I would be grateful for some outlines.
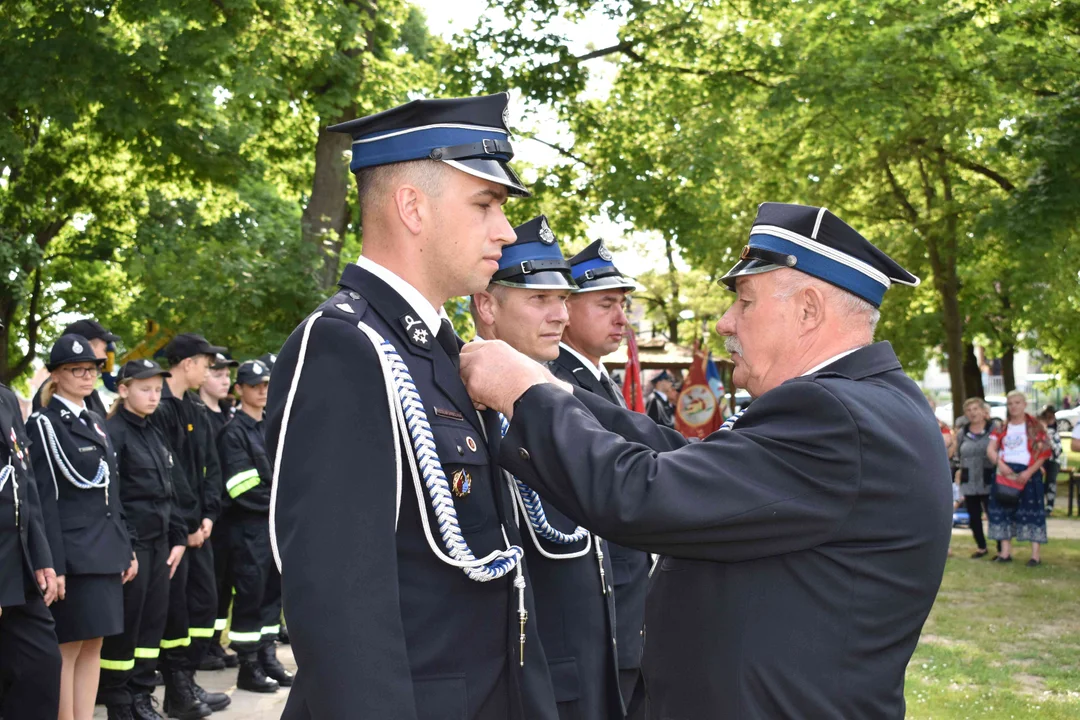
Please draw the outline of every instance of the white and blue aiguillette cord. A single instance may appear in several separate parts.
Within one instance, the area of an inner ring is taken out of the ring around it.
[[[93,479],[88,480],[78,473],[61,448],[54,428],[50,420],[43,414],[39,412],[36,419],[39,430],[47,445],[45,454],[54,483],[57,500],[59,496],[59,492],[53,460],[54,457],[61,473],[72,485],[81,490],[103,488],[105,495],[105,505],[109,504],[108,490],[110,482],[110,473],[108,465],[104,457],[100,458],[97,471]]]
[[[20,518],[20,501],[18,492],[19,486],[15,476],[14,466],[10,462],[0,469],[0,493],[5,488],[9,480],[11,481],[13,490],[15,526],[18,527]]]

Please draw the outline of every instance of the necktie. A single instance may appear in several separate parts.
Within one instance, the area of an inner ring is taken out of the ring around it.
[[[459,369],[459,358],[460,350],[455,332],[452,325],[448,319],[444,318],[441,321],[440,329],[436,336],[437,340],[448,356],[454,365],[455,369]]]
[[[600,376],[600,381],[612,401],[622,407],[626,407],[622,393],[616,390],[613,383],[608,375],[602,372]]]
[[[84,410],[80,413],[79,418],[83,423],[87,427],[91,427],[91,419],[89,415],[87,410]]]

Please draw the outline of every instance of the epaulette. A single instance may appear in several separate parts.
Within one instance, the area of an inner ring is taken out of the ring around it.
[[[366,313],[368,306],[368,300],[354,290],[342,289],[322,304],[319,309],[323,314],[323,318],[334,318],[344,320],[354,324]]]

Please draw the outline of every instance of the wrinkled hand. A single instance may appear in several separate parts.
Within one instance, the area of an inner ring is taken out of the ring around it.
[[[545,367],[515,350],[504,342],[496,340],[491,341],[475,340],[462,347],[460,358],[460,370],[462,379],[471,398],[476,403],[501,412],[509,420],[512,416],[514,402],[527,390],[534,385],[548,383],[559,383]]]
[[[187,546],[190,548],[200,548],[204,543],[206,541],[201,528],[192,533],[187,536]]]
[[[54,568],[43,568],[35,571],[35,577],[39,587],[42,591],[44,595],[44,601],[47,607],[51,605],[57,598],[58,592],[58,584],[56,574]]]
[[[168,557],[165,563],[170,567],[169,578],[171,580],[175,574],[186,549],[185,546],[178,545],[172,547]]]
[[[57,577],[57,594],[56,599],[60,600],[64,600],[66,597],[66,575],[61,575]]]
[[[122,584],[126,584],[137,576],[139,567],[137,558],[133,555],[129,568],[122,573]]]
[[[211,535],[214,523],[211,520],[204,518],[201,523],[200,528],[200,532],[202,532],[204,539],[209,539]]]

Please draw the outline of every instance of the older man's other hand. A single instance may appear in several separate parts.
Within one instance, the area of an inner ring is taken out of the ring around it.
[[[568,385],[555,379],[545,367],[517,351],[504,342],[497,340],[487,341],[475,340],[462,347],[460,358],[460,373],[467,390],[474,403],[499,411],[509,419],[513,416],[513,403],[527,390],[535,384],[554,383],[568,390]]]

